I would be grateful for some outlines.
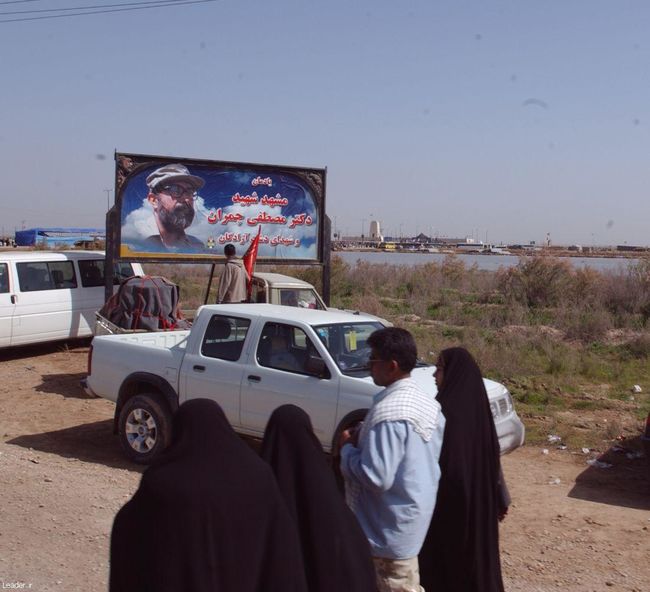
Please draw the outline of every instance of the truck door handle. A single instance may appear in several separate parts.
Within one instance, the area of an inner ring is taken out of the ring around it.
[[[11,302],[11,304],[16,304],[16,295],[14,295],[12,294],[10,298]]]
[[[256,375],[248,375],[248,380],[254,382],[261,382],[261,377]]]
[[[193,368],[194,371],[200,372],[204,372],[206,368],[202,365],[194,365]]]

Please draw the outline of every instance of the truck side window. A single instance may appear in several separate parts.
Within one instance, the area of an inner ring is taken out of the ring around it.
[[[282,305],[298,307],[302,308],[321,309],[323,308],[318,301],[315,293],[313,289],[284,289],[280,289],[280,301]]]
[[[297,290],[287,289],[281,289],[280,292],[281,304],[287,306],[299,307],[298,301]]]
[[[9,293],[9,282],[8,269],[7,264],[3,263],[0,266],[0,293]]]
[[[238,360],[241,354],[250,323],[250,320],[220,315],[213,315],[208,324],[201,347],[201,353],[203,356],[225,360],[234,361]]]
[[[292,372],[307,373],[307,363],[309,355],[318,355],[317,351],[310,340],[302,329],[289,325],[278,323],[270,322],[265,324],[257,349],[256,358],[261,366]]]
[[[266,294],[266,288],[264,283],[260,282],[258,278],[253,278],[251,298],[251,301],[257,303],[267,303]]]

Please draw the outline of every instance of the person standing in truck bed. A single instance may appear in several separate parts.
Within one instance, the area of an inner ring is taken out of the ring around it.
[[[217,299],[217,303],[237,303],[247,301],[247,288],[248,276],[241,260],[236,257],[236,250],[234,244],[227,244],[224,249],[224,253],[226,257],[225,265],[220,280]]]

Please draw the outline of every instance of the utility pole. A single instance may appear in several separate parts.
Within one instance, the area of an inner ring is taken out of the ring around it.
[[[104,191],[106,192],[107,200],[107,210],[110,210],[110,194],[112,190],[110,189],[105,189]]]

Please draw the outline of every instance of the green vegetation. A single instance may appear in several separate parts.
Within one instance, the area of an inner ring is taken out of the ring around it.
[[[359,261],[353,267],[334,256],[331,275],[331,306],[368,311],[414,332],[422,358],[435,363],[436,351],[460,344],[473,352],[484,374],[507,385],[528,428],[528,442],[541,444],[549,433],[558,433],[568,445],[589,446],[620,434],[637,434],[650,405],[650,258],[612,272],[598,272],[590,268],[574,269],[567,261],[545,256],[523,257],[518,266],[491,272],[465,266],[460,258],[451,256],[441,262],[410,267],[375,264]],[[193,308],[203,302],[210,265],[147,265],[150,273],[164,275],[181,286],[182,308]],[[302,278],[320,288],[320,269],[315,267],[275,267],[267,269]],[[644,392],[636,395],[630,389],[638,383]],[[214,302],[214,288],[209,302]]]

